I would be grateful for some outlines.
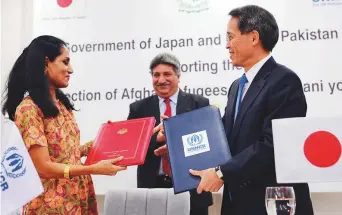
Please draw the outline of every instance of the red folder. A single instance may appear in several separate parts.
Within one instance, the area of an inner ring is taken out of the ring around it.
[[[127,166],[140,165],[144,163],[146,155],[152,135],[153,129],[155,125],[156,121],[154,117],[146,117],[137,119],[114,122],[102,124],[95,140],[92,146],[89,150],[87,158],[84,165],[88,165],[96,163],[101,160],[112,159],[122,156],[124,156],[124,159],[116,163],[116,165]]]

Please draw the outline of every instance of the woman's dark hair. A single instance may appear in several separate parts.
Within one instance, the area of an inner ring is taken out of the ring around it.
[[[45,118],[50,117],[54,117],[58,115],[59,111],[51,98],[48,78],[45,74],[46,62],[46,58],[53,62],[61,53],[61,48],[67,44],[64,41],[58,38],[47,35],[36,37],[29,46],[25,48],[14,64],[10,72],[4,92],[5,95],[3,100],[4,104],[2,108],[2,113],[5,115],[7,113],[10,119],[14,120],[16,109],[23,99],[27,92],[34,102],[42,111]],[[75,110],[73,105],[65,94],[60,89],[56,89],[56,98],[62,102],[68,110]]]

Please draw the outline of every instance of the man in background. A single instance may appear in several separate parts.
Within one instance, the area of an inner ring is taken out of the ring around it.
[[[180,90],[178,85],[180,76],[180,64],[178,59],[172,55],[167,53],[163,53],[156,56],[150,63],[150,67],[152,78],[152,83],[156,94],[130,104],[130,107],[128,119],[133,119],[154,116],[158,124],[162,121],[161,116],[170,117],[209,105],[209,100],[199,95],[189,94]],[[139,166],[137,172],[137,180],[138,188],[172,188],[172,184],[170,166],[165,145],[165,140],[163,136],[156,133],[151,140],[144,164]],[[200,194],[196,192],[190,192],[190,215],[208,215],[208,208],[213,202],[211,192],[204,192]]]

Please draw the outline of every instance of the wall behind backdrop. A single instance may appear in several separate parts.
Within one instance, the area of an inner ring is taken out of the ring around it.
[[[332,3],[324,3],[318,0],[283,0],[279,1],[263,0],[244,1],[206,0],[197,1],[196,5],[192,5],[192,1],[165,1],[151,0],[141,1],[135,0],[129,1],[107,0],[96,1],[82,0],[64,1],[29,0],[31,1],[18,1],[16,11],[21,14],[3,10],[1,15],[17,21],[21,27],[6,27],[7,32],[2,32],[2,50],[9,50],[1,54],[2,83],[17,56],[33,37],[44,34],[50,34],[60,37],[68,42],[74,70],[69,87],[65,90],[80,111],[75,113],[81,130],[81,141],[85,142],[95,137],[100,124],[110,120],[125,120],[128,114],[128,106],[131,102],[152,94],[152,82],[148,67],[151,59],[160,52],[171,52],[179,58],[182,64],[181,89],[193,93],[201,94],[209,98],[212,104],[219,104],[222,112],[226,102],[226,96],[230,84],[242,74],[243,70],[232,66],[225,48],[227,14],[231,8],[251,3],[263,6],[274,14],[280,27],[280,38],[273,55],[277,61],[293,69],[302,80],[308,103],[308,116],[332,116],[341,115],[342,99],[342,78],[339,69],[340,54],[338,52],[342,47],[342,1],[336,0]],[[108,188],[119,187],[136,187],[136,167],[130,167],[128,171],[121,173],[114,177],[94,176],[97,194],[103,194]],[[342,183],[316,183],[310,185],[312,192],[342,192]],[[3,9],[11,1],[2,1]]]

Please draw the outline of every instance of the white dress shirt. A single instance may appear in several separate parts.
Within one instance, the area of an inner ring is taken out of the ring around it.
[[[251,68],[247,71],[245,71],[245,74],[248,81],[244,86],[243,92],[241,100],[242,101],[247,91],[255,77],[261,68],[265,63],[271,56],[271,54],[270,54],[264,58],[257,63]]]
[[[171,112],[171,116],[175,116],[176,114],[176,109],[178,97],[179,91],[179,89],[178,89],[175,94],[174,94],[169,98],[170,100]],[[164,101],[165,99],[161,97],[158,96],[159,101],[159,105],[160,115],[164,115],[166,108],[166,103]],[[161,120],[162,122],[162,119]]]

